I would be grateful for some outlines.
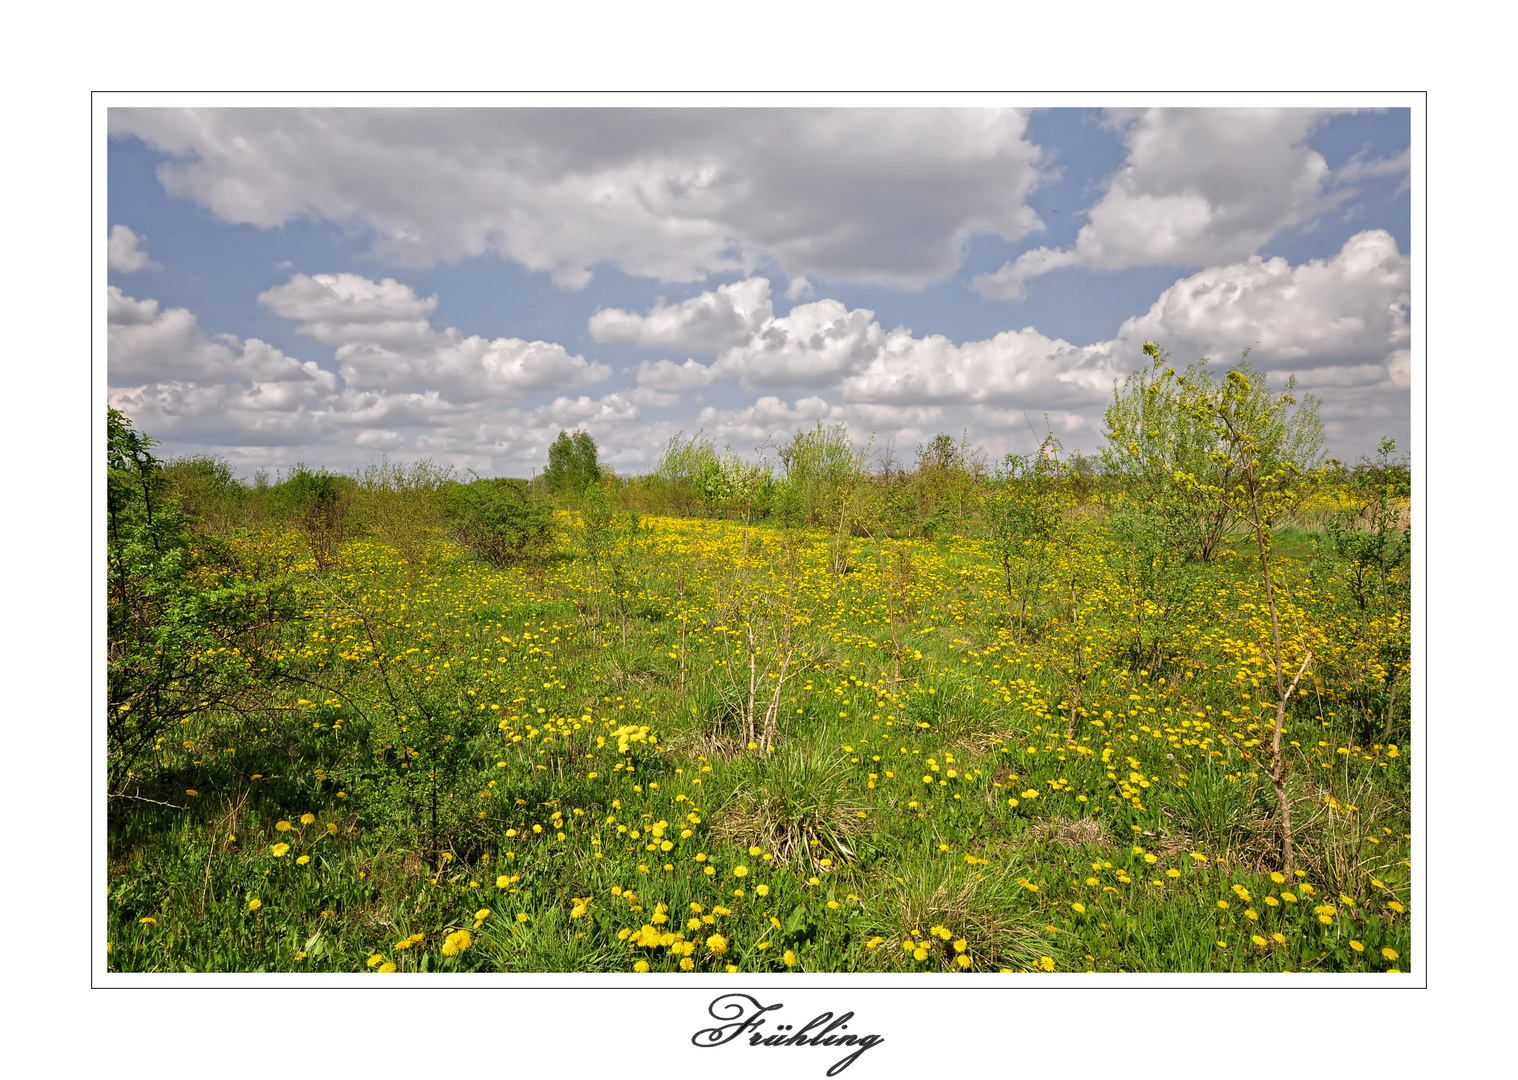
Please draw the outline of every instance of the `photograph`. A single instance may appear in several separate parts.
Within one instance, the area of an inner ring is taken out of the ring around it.
[[[98,678],[95,748],[101,976],[261,975],[440,984],[449,976],[619,977],[616,986],[733,986],[733,999],[687,1017],[710,1041],[779,1039],[762,979],[823,974],[885,987],[1031,986],[1177,977],[1290,987],[1321,975],[1385,986],[1423,978],[1421,520],[1424,503],[1424,94],[1239,94],[980,99],[563,97],[118,95],[97,108],[94,416]],[[792,1037],[862,1061],[886,1032],[830,1014]]]

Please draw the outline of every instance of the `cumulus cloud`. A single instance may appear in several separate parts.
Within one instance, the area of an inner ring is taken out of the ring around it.
[[[717,352],[747,340],[757,327],[773,316],[769,280],[759,277],[724,285],[673,305],[660,300],[643,316],[615,308],[598,311],[590,318],[588,327],[592,339],[599,342]]]
[[[251,395],[273,394],[276,384],[290,384],[278,393],[330,393],[336,390],[336,377],[312,362],[302,362],[258,339],[241,340],[231,335],[205,336],[192,313],[184,308],[162,309],[155,299],[139,300],[124,294],[118,287],[108,286],[107,370],[109,383],[114,386],[157,384],[212,383],[233,380],[252,384]]]
[[[1378,435],[1406,430],[1411,369],[1409,263],[1388,233],[1372,230],[1351,237],[1335,255],[1298,264],[1251,256],[1180,278],[1109,340],[1078,346],[1028,327],[966,342],[882,327],[872,312],[826,298],[745,322],[747,337],[716,352],[711,361],[646,360],[635,369],[637,385],[593,396],[571,390],[610,373],[551,343],[470,337],[431,325],[436,302],[397,282],[349,275],[296,275],[262,295],[264,304],[337,352],[342,378],[258,340],[205,334],[189,311],[109,290],[111,400],[154,434],[174,441],[238,447],[245,465],[267,463],[248,447],[280,447],[286,464],[298,455],[336,465],[358,465],[381,453],[431,457],[460,467],[524,475],[541,464],[556,433],[581,426],[593,434],[608,460],[625,472],[648,469],[675,431],[701,429],[743,454],[762,453],[816,422],[845,424],[856,441],[896,439],[903,451],[939,431],[965,428],[994,454],[1027,447],[1045,413],[1067,445],[1095,449],[1114,381],[1145,365],[1141,345],[1151,339],[1171,350],[1177,364],[1204,356],[1226,366],[1243,350],[1276,380],[1295,372],[1303,390],[1321,394],[1332,447],[1345,454],[1371,448]],[[718,311],[722,290],[711,290],[691,303],[655,305],[649,316],[626,316],[643,340],[689,343],[713,324],[681,313]],[[694,409],[680,421],[644,415],[679,404],[679,394],[734,379],[759,397]],[[754,278],[731,286],[728,293],[768,297],[768,282]],[[536,407],[521,400],[534,385],[557,395]]]
[[[808,272],[917,288],[956,269],[967,237],[984,232],[1015,241],[1042,226],[1025,201],[1039,181],[1043,153],[1026,135],[1027,114],[1022,110],[686,109],[334,109],[111,109],[110,134],[136,137],[170,156],[157,173],[167,192],[202,204],[225,221],[271,228],[302,218],[320,218],[373,232],[373,254],[393,264],[418,266],[492,252],[552,275],[562,287],[584,288],[598,263],[614,264],[630,274],[672,282],[700,280],[709,273],[751,269],[768,256],[794,279]]]
[[[1206,356],[1229,363],[1248,347],[1252,362],[1266,370],[1298,373],[1307,381],[1356,380],[1373,372],[1372,381],[1391,379],[1393,367],[1403,371],[1409,338],[1410,267],[1408,257],[1400,253],[1392,236],[1378,229],[1353,235],[1336,255],[1293,266],[1281,257],[1265,260],[1256,255],[1242,262],[1211,268],[1176,282],[1142,315],[1128,319],[1119,330],[1119,340],[1129,344],[1150,340],[1162,342],[1177,358]]]
[[[696,346],[698,334],[680,335],[681,314],[723,309],[726,289],[765,300],[750,306],[752,316],[729,327],[745,326],[746,333],[706,366],[688,358],[681,366],[669,360],[643,361],[638,370],[638,385],[667,390],[686,390],[736,376],[745,389],[779,389],[793,387],[837,387],[844,402],[885,404],[916,403],[975,403],[1039,394],[1049,403],[1102,397],[1115,374],[1108,345],[1079,348],[1028,330],[1006,332],[988,340],[956,344],[940,334],[920,338],[904,327],[886,332],[869,309],[851,309],[835,299],[822,299],[794,307],[788,315],[776,318],[768,301],[769,281],[756,277],[706,293],[674,306],[657,305],[646,317],[617,312],[617,325],[653,325],[664,336],[639,343]],[[707,335],[707,347],[715,349],[718,340]]]
[[[679,365],[665,358],[658,361],[643,361],[636,370],[636,383],[641,388],[669,391],[682,391],[707,386],[716,380],[718,373],[713,366],[700,364],[692,358]]]
[[[861,369],[879,352],[885,336],[869,309],[850,309],[837,300],[824,299],[793,307],[788,316],[767,319],[748,340],[731,348],[720,356],[715,366],[722,376],[737,376],[746,389],[797,386],[828,386]]]
[[[1151,109],[1109,113],[1109,123],[1122,134],[1129,152],[1070,248],[1034,248],[992,274],[976,276],[971,285],[986,298],[1016,299],[1024,295],[1026,280],[1065,266],[1111,271],[1146,265],[1204,266],[1246,258],[1283,229],[1309,221],[1341,203],[1353,191],[1328,189],[1335,183],[1368,173],[1346,169],[1332,176],[1323,156],[1307,146],[1306,139],[1328,114],[1309,109]]]
[[[108,264],[111,268],[126,273],[130,273],[145,270],[160,270],[162,265],[150,259],[147,251],[145,237],[139,236],[125,224],[116,224],[109,234],[107,250]]]
[[[793,301],[807,300],[815,297],[815,288],[810,280],[804,276],[793,279],[789,284],[785,293],[787,299]]]
[[[570,388],[602,380],[612,374],[609,366],[573,355],[557,343],[509,338],[487,339],[448,327],[438,331],[429,320],[438,298],[420,298],[411,287],[389,277],[377,282],[355,274],[294,274],[287,282],[260,293],[258,299],[274,313],[298,322],[297,332],[336,347],[338,366],[348,390],[389,392],[432,391],[449,403],[461,404]]]

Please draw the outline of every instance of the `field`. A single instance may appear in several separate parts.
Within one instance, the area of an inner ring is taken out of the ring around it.
[[[113,776],[109,831],[108,965],[112,971],[893,972],[1377,972],[1409,969],[1411,837],[1406,566],[1368,586],[1365,566],[1333,553],[1323,514],[1300,512],[1275,537],[1266,579],[1251,531],[1231,525],[1205,562],[1141,553],[1113,523],[1121,493],[1077,492],[1045,517],[1046,526],[1011,538],[986,525],[995,487],[982,481],[941,527],[904,530],[850,518],[637,515],[626,484],[610,509],[559,504],[538,557],[505,565],[379,484],[361,521],[269,515],[190,533],[183,573],[244,618],[210,614],[184,673],[112,700],[114,725],[150,709],[156,719],[120,736],[143,740]],[[1277,689],[1272,612],[1279,630],[1285,697]],[[1329,510],[1351,497],[1325,489],[1314,497]]]

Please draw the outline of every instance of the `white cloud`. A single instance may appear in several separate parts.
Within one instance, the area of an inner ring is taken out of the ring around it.
[[[145,270],[160,270],[162,266],[150,258],[146,249],[146,238],[136,234],[125,224],[116,224],[112,229],[109,235],[107,248],[108,264],[111,268],[126,273],[130,273]]]
[[[1226,367],[1244,348],[1276,380],[1296,372],[1302,389],[1322,394],[1331,447],[1349,456],[1372,447],[1377,436],[1406,430],[1411,372],[1408,260],[1384,231],[1353,236],[1335,255],[1302,264],[1250,257],[1180,278],[1111,339],[1080,347],[1026,328],[967,343],[880,325],[871,312],[825,298],[749,324],[748,338],[720,352],[712,362],[657,360],[638,365],[635,386],[593,396],[566,392],[532,409],[518,403],[529,386],[565,391],[609,372],[550,343],[471,337],[430,325],[435,299],[418,297],[408,286],[354,276],[296,277],[263,295],[270,309],[298,319],[301,331],[336,347],[345,382],[262,341],[204,334],[188,311],[109,290],[111,399],[147,431],[172,443],[225,446],[243,468],[305,459],[350,468],[383,452],[421,456],[490,473],[524,474],[542,465],[557,431],[585,427],[610,461],[627,473],[649,469],[674,431],[701,429],[745,455],[779,443],[818,421],[846,424],[855,441],[896,439],[901,457],[938,430],[969,432],[994,454],[1029,448],[1046,412],[1065,445],[1095,450],[1113,381],[1146,364],[1140,350],[1146,338],[1170,349],[1178,365],[1203,355]],[[733,378],[763,395],[747,404],[693,408],[679,420],[649,420],[642,410],[675,407],[681,393]],[[656,332],[675,334],[683,324],[675,317]],[[793,401],[768,391],[800,388]]]
[[[298,321],[297,331],[335,348],[340,370],[348,390],[397,392],[434,391],[446,402],[461,404],[571,388],[605,379],[612,373],[609,366],[573,355],[557,343],[464,335],[455,328],[435,329],[428,317],[437,304],[437,297],[419,298],[411,287],[386,278],[378,282],[351,273],[313,275],[298,274],[258,296],[273,313]]]
[[[724,377],[738,376],[746,389],[794,386],[829,386],[863,368],[878,353],[885,336],[868,309],[850,309],[837,300],[824,299],[793,307],[787,317],[771,318],[759,326],[748,340],[729,349],[719,357],[715,368]]]
[[[630,344],[648,347],[670,347],[698,351],[717,352],[747,340],[756,327],[773,317],[769,280],[759,277],[723,285],[676,304],[668,305],[661,298],[645,316],[614,308],[597,311],[589,320],[588,329],[596,342]]]
[[[1017,299],[1024,294],[1026,280],[1064,266],[1114,270],[1151,265],[1206,266],[1247,257],[1282,230],[1317,217],[1353,194],[1350,190],[1325,191],[1334,180],[1323,157],[1305,143],[1326,112],[1307,109],[1152,109],[1109,114],[1109,122],[1122,133],[1129,151],[1123,166],[1113,175],[1103,196],[1090,210],[1073,247],[1032,249],[992,274],[976,276],[972,287],[988,298]]]
[[[151,384],[212,383],[230,380],[253,383],[252,395],[272,394],[274,384],[291,384],[279,393],[296,392],[324,394],[336,391],[336,378],[313,362],[302,362],[258,339],[241,340],[231,335],[206,336],[199,328],[193,314],[185,308],[162,309],[156,300],[137,300],[108,285],[107,371],[110,385],[121,387]]]
[[[1039,408],[1071,404],[1088,404],[1105,399],[1114,379],[1124,373],[1113,364],[1111,343],[1078,347],[1027,328],[1020,331],[1006,331],[990,339],[956,345],[940,334],[918,339],[905,330],[892,331],[871,361],[841,384],[842,397],[854,402],[971,404],[1015,401],[1036,402]]]
[[[1332,175],[1333,182],[1337,184],[1350,183],[1361,179],[1409,173],[1410,166],[1410,147],[1393,156],[1369,160],[1365,160],[1366,149],[1359,151],[1344,165],[1334,171]]]
[[[815,294],[815,288],[810,280],[804,276],[793,279],[789,284],[785,293],[787,299],[794,302],[813,298]]]
[[[688,359],[681,365],[676,365],[673,361],[662,359],[658,361],[643,361],[636,370],[636,381],[639,386],[657,390],[682,391],[710,385],[719,376],[714,366],[703,365],[692,359]]]
[[[1225,364],[1234,361],[1245,347],[1252,349],[1251,360],[1266,371],[1297,372],[1304,380],[1342,380],[1365,364],[1377,368],[1389,380],[1395,356],[1407,352],[1410,263],[1387,232],[1372,229],[1352,236],[1335,256],[1292,266],[1282,257],[1265,260],[1255,256],[1243,262],[1214,267],[1176,282],[1143,315],[1128,319],[1119,330],[1119,339],[1131,346],[1147,339],[1159,341],[1178,358],[1207,356]]]
[[[181,110],[111,109],[110,134],[135,137],[172,156],[157,172],[167,192],[203,204],[225,221],[269,228],[311,216],[373,231],[373,254],[401,266],[496,252],[573,289],[587,285],[597,262],[612,263],[628,273],[672,282],[698,280],[713,272],[747,271],[768,255],[794,279],[807,272],[914,287],[952,272],[971,233],[992,233],[1013,241],[1042,226],[1025,201],[1039,180],[1042,151],[1026,138],[1027,113],[1018,110],[660,109]]]

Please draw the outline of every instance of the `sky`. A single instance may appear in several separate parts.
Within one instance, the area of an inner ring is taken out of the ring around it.
[[[1320,399],[1329,453],[1352,462],[1388,435],[1408,449],[1411,405],[1409,115],[1406,109],[1343,111],[1320,109],[109,109],[107,396],[171,456],[221,456],[243,477],[297,463],[342,470],[421,459],[486,476],[529,476],[560,430],[587,429],[618,474],[649,471],[673,436],[703,432],[748,459],[767,458],[799,428],[842,422],[859,445],[906,460],[938,431],[969,439],[992,459],[1033,449],[1047,422],[1066,448],[1096,452],[1115,383],[1144,365],[1143,342],[1157,341],[1179,365],[1204,357],[1225,368],[1247,348],[1256,367]]]

